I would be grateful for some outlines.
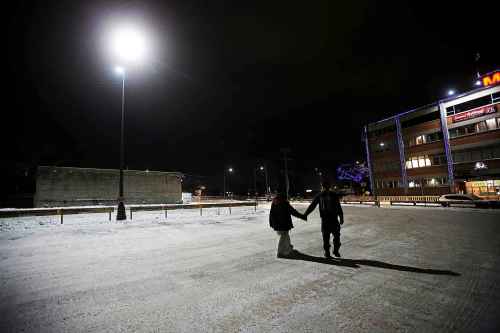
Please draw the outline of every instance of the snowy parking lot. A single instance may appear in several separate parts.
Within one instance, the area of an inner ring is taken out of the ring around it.
[[[107,214],[86,214],[66,216],[62,226],[57,216],[31,217],[0,219],[0,332],[112,332],[129,331],[152,332],[407,332],[499,332],[500,317],[500,211],[493,210],[405,207],[382,208],[363,206],[344,206],[345,222],[342,231],[342,260],[323,259],[319,214],[314,212],[307,222],[295,219],[291,237],[293,246],[303,254],[295,259],[276,259],[276,236],[268,226],[269,205],[260,205],[255,212],[253,207],[233,208],[232,213],[215,208],[204,210],[202,217],[197,210],[169,211],[167,220],[162,212],[136,212],[131,222],[109,222]],[[299,211],[305,211],[306,204],[294,204]]]

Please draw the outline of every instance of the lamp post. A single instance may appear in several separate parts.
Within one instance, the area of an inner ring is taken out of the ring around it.
[[[226,170],[230,175],[233,171],[233,168],[231,167],[227,168],[229,169],[224,168],[223,179],[223,188],[224,192],[223,195],[224,201],[226,198]],[[229,189],[229,186],[228,187]]]
[[[120,161],[119,184],[119,195],[118,199],[117,220],[126,220],[126,214],[124,202],[123,179],[124,157],[124,116],[125,94],[125,69],[122,67],[116,67],[115,72],[120,75],[121,75],[122,79],[122,88],[121,123],[121,127],[120,150]]]
[[[116,27],[110,32],[109,41],[109,47],[114,61],[122,65],[133,66],[144,62],[149,48],[146,36],[138,27],[128,24]],[[122,78],[121,124],[120,147],[120,163],[117,220],[126,220],[126,215],[124,201],[124,183],[123,179],[124,157],[124,122],[125,100],[125,80],[126,72],[125,67],[117,66],[114,71]]]
[[[254,189],[255,199],[257,202],[257,178],[256,174],[258,170],[263,171],[264,171],[265,181],[265,191],[267,199],[269,199],[269,191],[270,193],[268,182],[268,178],[267,169],[265,165],[262,165],[254,169]]]
[[[270,190],[268,176],[267,166],[265,163],[264,165],[260,167],[260,170],[264,171],[265,177],[266,191],[267,199],[269,199],[270,194]]]
[[[267,164],[264,164],[263,169],[264,167],[264,175],[266,179],[266,189],[267,199],[268,201],[271,194],[271,188],[269,186],[269,176],[267,172]]]

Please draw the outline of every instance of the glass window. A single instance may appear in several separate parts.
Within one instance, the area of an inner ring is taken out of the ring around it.
[[[500,99],[500,92],[497,92],[492,94],[492,99],[495,101],[499,99]]]
[[[487,95],[479,98],[462,103],[454,106],[455,113],[457,113],[477,108],[486,105],[491,104],[491,95]]]
[[[486,120],[486,125],[488,129],[489,130],[493,130],[497,128],[496,121],[496,119],[495,118],[491,118]]]
[[[458,136],[458,131],[455,129],[451,129],[450,128],[449,133],[450,138],[453,138]]]
[[[471,134],[476,133],[476,127],[475,125],[477,124],[469,124],[471,125],[464,126],[464,128],[466,132],[466,134]]]
[[[464,151],[463,153],[464,157],[464,161],[470,161],[472,160],[471,155],[471,151]]]
[[[475,151],[471,151],[471,161],[477,161],[481,160],[481,151],[479,150],[473,150]]]
[[[432,165],[439,165],[440,163],[440,156],[438,155],[436,155],[432,157]]]
[[[426,144],[424,143],[426,143],[426,139],[425,135],[421,135],[417,137],[416,138],[416,145]]]
[[[455,112],[454,113],[454,108],[455,107],[451,106],[447,108],[446,109],[446,115],[449,116],[454,114]]]
[[[414,168],[418,168],[418,159],[414,158],[413,157],[411,161],[412,163],[412,167]]]
[[[476,123],[476,129],[475,127],[476,132],[482,132],[487,131],[487,130],[486,122],[485,121],[481,121],[481,122]]]
[[[447,160],[446,155],[441,155],[440,158],[440,164],[443,165],[447,164]]]
[[[466,131],[465,127],[460,127],[456,128],[457,132],[457,136],[461,136],[466,135]]]
[[[464,160],[464,153],[462,152],[456,152],[454,157],[454,161],[458,163],[459,162],[463,162]]]
[[[491,148],[485,148],[481,151],[482,159],[489,159],[493,158],[493,152]]]
[[[419,167],[425,167],[425,157],[423,156],[419,156],[418,159],[418,163]]]

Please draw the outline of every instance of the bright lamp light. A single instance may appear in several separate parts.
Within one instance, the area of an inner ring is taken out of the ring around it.
[[[114,57],[116,57],[118,61],[129,63],[139,63],[143,62],[147,55],[148,43],[145,33],[138,28],[133,26],[120,26],[112,30],[110,36],[110,47]]]
[[[125,73],[125,68],[120,66],[116,66],[114,69],[116,74],[120,75],[124,75]]]

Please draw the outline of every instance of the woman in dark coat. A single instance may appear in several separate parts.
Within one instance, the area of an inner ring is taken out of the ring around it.
[[[286,198],[286,194],[281,192],[273,199],[271,207],[269,220],[270,224],[270,227],[274,229],[279,236],[277,255],[278,258],[288,257],[293,255],[293,247],[290,242],[289,232],[293,227],[291,215],[306,220],[305,216],[294,209]]]

